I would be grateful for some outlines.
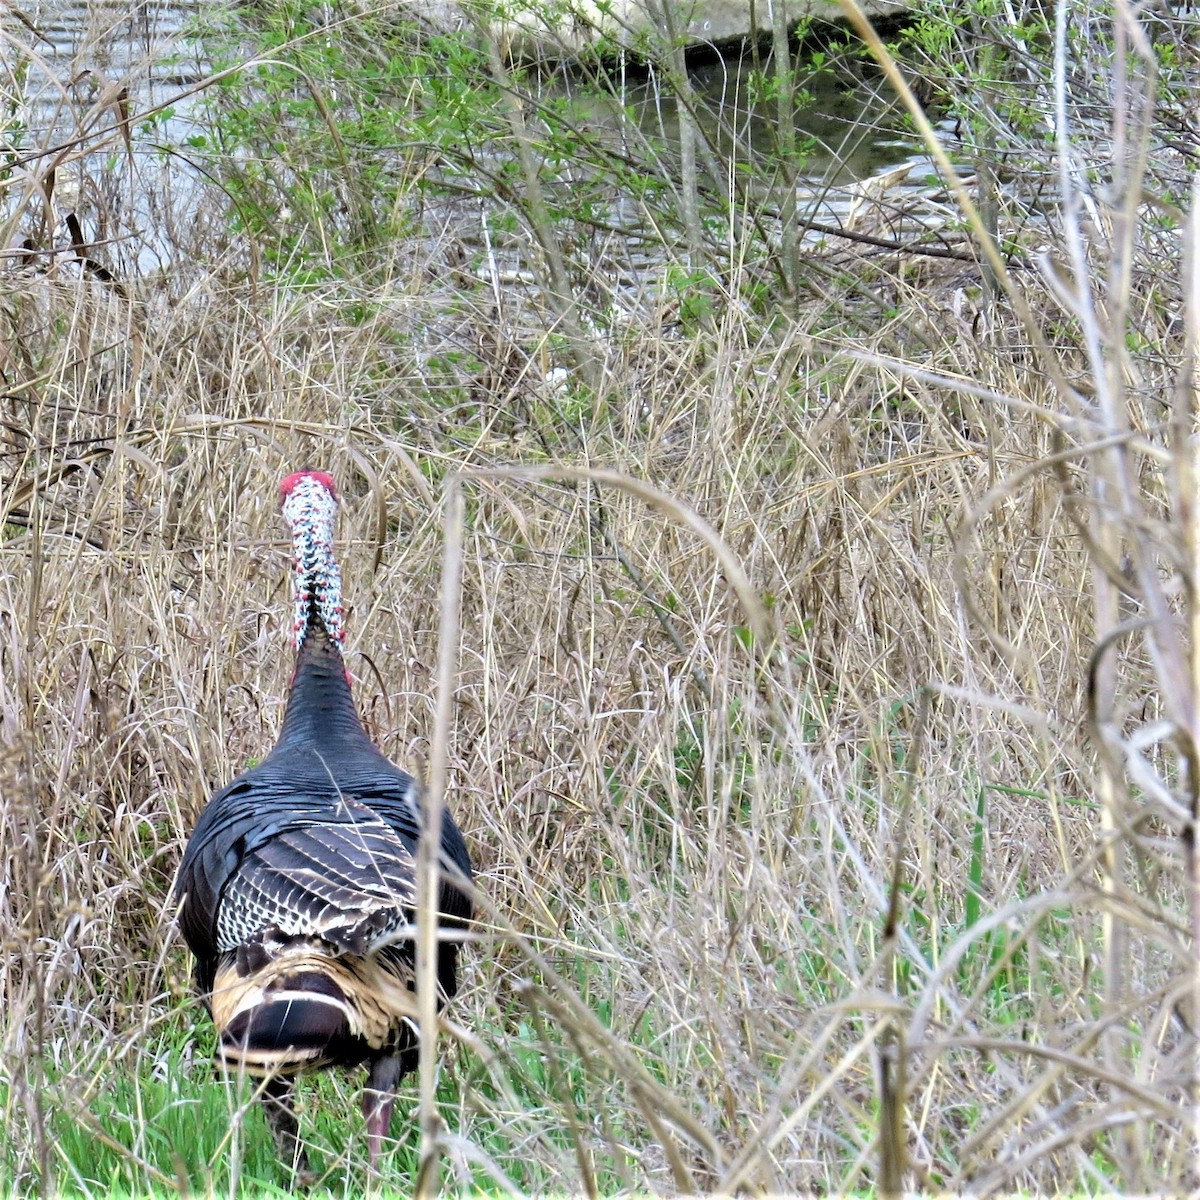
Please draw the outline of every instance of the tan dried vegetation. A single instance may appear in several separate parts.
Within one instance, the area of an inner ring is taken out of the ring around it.
[[[455,234],[448,226],[395,243],[389,274],[292,289],[259,271],[253,254],[203,250],[214,214],[163,225],[183,266],[117,289],[66,254],[4,257],[0,320],[0,839],[0,1102],[7,1131],[0,1186],[104,1192],[65,1148],[70,1124],[125,1161],[145,1189],[193,1188],[261,1133],[243,1096],[195,1160],[164,1170],[150,1148],[162,1114],[136,1099],[167,1078],[166,1108],[218,1093],[167,896],[185,835],[210,791],[270,746],[289,681],[287,548],[275,501],[279,477],[302,464],[332,469],[344,491],[340,548],[351,606],[349,659],[368,726],[398,762],[444,761],[448,798],[477,860],[483,917],[443,1039],[444,1183],[561,1192],[838,1192],[860,1188],[1153,1190],[1194,1186],[1189,1106],[1194,1077],[1194,896],[1183,846],[1194,806],[1196,574],[1192,442],[1200,284],[1183,248],[1195,223],[1152,235],[1143,210],[1116,192],[1103,210],[1060,199],[989,302],[978,265],[904,260],[867,247],[848,261],[879,309],[870,338],[837,309],[832,273],[772,325],[747,317],[736,256],[710,315],[685,329],[648,277],[629,325],[590,335],[598,393],[588,397],[535,294],[466,292],[453,323],[440,314]],[[331,1082],[309,1103],[330,1113],[329,1185],[343,1188],[359,1168],[353,1088]],[[462,581],[449,728],[435,721],[446,546]],[[447,406],[421,367],[439,337],[497,367]],[[9,239],[53,206],[32,163],[0,179]],[[106,1094],[131,1097],[126,1136],[96,1115]],[[97,169],[87,145],[55,160],[59,181]],[[1130,163],[1152,135],[1132,120],[1115,145]],[[464,500],[460,546],[447,493]],[[1117,112],[1141,110],[1133,83]]]

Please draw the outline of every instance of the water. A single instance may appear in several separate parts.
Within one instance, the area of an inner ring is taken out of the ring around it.
[[[113,106],[121,89],[127,90],[132,107],[142,113],[178,98],[203,77],[200,63],[187,70],[176,58],[182,29],[198,10],[198,5],[157,0],[132,5],[118,0],[49,0],[9,11],[3,46],[7,74],[20,80],[27,146],[62,146],[76,138],[96,133],[99,110]]]
[[[809,179],[835,186],[852,183],[898,163],[912,152],[911,137],[904,137],[898,108],[874,84],[864,81],[853,87],[828,69],[800,80],[805,95],[797,106],[795,120],[796,136],[805,148],[805,173]],[[776,152],[778,111],[775,101],[752,98],[755,64],[749,56],[707,62],[691,70],[689,80],[699,100],[698,122],[721,160],[752,159],[760,161]],[[635,95],[635,106],[641,126],[673,143],[679,141],[679,113],[674,98],[664,97],[651,78],[646,80]],[[771,71],[769,60],[762,61],[760,71]]]
[[[167,265],[180,244],[176,236],[203,185],[203,175],[186,157],[187,140],[197,132],[195,100],[208,72],[192,55],[182,34],[191,19],[212,5],[147,0],[133,6],[118,0],[37,0],[21,9],[9,9],[0,43],[12,92],[22,98],[0,109],[0,142],[15,148],[19,191],[0,188],[0,228],[11,246],[31,237],[27,222],[15,232],[2,224],[16,197],[52,183],[41,234],[31,236],[38,251],[71,247],[64,214],[77,209],[88,216],[86,236],[100,258],[140,277]],[[810,97],[798,116],[807,158],[799,199],[802,214],[827,225],[844,225],[863,204],[857,182],[883,173],[889,187],[903,190],[908,175],[925,170],[888,99],[868,84],[847,87],[826,71],[805,83]],[[703,130],[719,161],[726,164],[771,153],[776,121],[775,104],[751,102],[750,60],[715,60],[691,72]],[[621,131],[624,111],[633,111],[643,132],[673,147],[679,143],[679,109],[644,72],[619,81],[615,98],[566,71],[545,84],[569,92],[588,122]]]
[[[915,146],[913,134],[905,128],[901,108],[879,83],[864,79],[854,83],[827,69],[800,80],[804,93],[796,107],[793,127],[802,162],[796,197],[802,218],[829,227],[842,228],[865,219],[867,200],[888,198],[901,206],[924,191],[933,165]],[[710,61],[692,69],[688,77],[695,94],[697,123],[704,139],[724,169],[740,162],[766,163],[778,154],[778,110],[775,100],[754,100],[753,74],[771,69],[768,57],[757,63],[748,55]],[[639,129],[673,147],[681,141],[679,104],[644,71],[607,93],[577,86],[572,95],[598,121],[616,127],[621,107],[634,113]],[[807,236],[810,243],[819,242],[825,235],[817,231]]]
[[[165,146],[184,143],[192,131],[191,100],[204,74],[203,66],[180,58],[182,28],[198,10],[198,5],[155,0],[131,5],[120,0],[38,0],[7,12],[0,44],[9,94],[0,98],[0,150],[13,168],[7,180],[0,176],[0,251],[27,248],[44,260],[59,257],[78,266],[68,216],[79,214],[88,251],[78,258],[115,267],[119,277],[144,276],[166,265],[171,254],[164,224],[174,223],[178,214],[165,212],[168,199],[184,209],[195,196],[195,173],[163,151]],[[4,221],[15,211],[24,215],[17,228]]]

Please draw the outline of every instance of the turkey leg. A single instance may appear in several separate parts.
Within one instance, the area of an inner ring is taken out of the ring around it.
[[[294,1084],[292,1078],[273,1076],[265,1082],[261,1096],[268,1125],[271,1131],[280,1160],[293,1169],[296,1184],[301,1187],[310,1187],[315,1181],[315,1176],[309,1167],[306,1153],[299,1139],[299,1128],[293,1105]]]
[[[372,1063],[363,1096],[362,1105],[368,1137],[368,1172],[371,1177],[375,1175],[383,1140],[390,1128],[396,1089],[404,1073],[403,1058],[397,1054],[389,1054],[377,1059]]]

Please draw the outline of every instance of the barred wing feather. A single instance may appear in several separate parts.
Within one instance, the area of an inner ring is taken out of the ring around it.
[[[391,935],[410,927],[408,914],[415,904],[415,863],[412,850],[390,825],[362,804],[344,796],[339,804],[350,821],[314,824],[283,831],[248,853],[222,893],[217,919],[217,944],[220,951],[232,950],[270,926],[287,936],[323,938],[345,953],[365,954],[387,945]]]

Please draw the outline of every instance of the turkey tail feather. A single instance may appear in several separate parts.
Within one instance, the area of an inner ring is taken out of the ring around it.
[[[377,956],[336,955],[323,943],[305,939],[287,943],[270,955],[259,946],[257,954],[231,953],[222,958],[211,999],[212,1013],[219,1036],[218,1058],[230,1071],[254,1076],[289,1075],[332,1064],[350,1065],[384,1049],[396,1038],[396,1027],[416,1010],[409,984],[411,973]]]
[[[229,1070],[257,1077],[272,1074],[288,1075],[337,1061],[352,1053],[356,1041],[353,1003],[338,977],[335,961],[302,951],[259,961],[248,971],[248,955],[229,955],[218,970],[212,997],[212,1012],[219,1036],[217,1057]]]
[[[231,1073],[243,1073],[255,1077],[273,1074],[290,1075],[337,1059],[334,1048],[349,1041],[349,1024],[343,1007],[327,997],[299,992],[280,992],[263,1003],[239,1013],[221,1031],[218,1058]]]

